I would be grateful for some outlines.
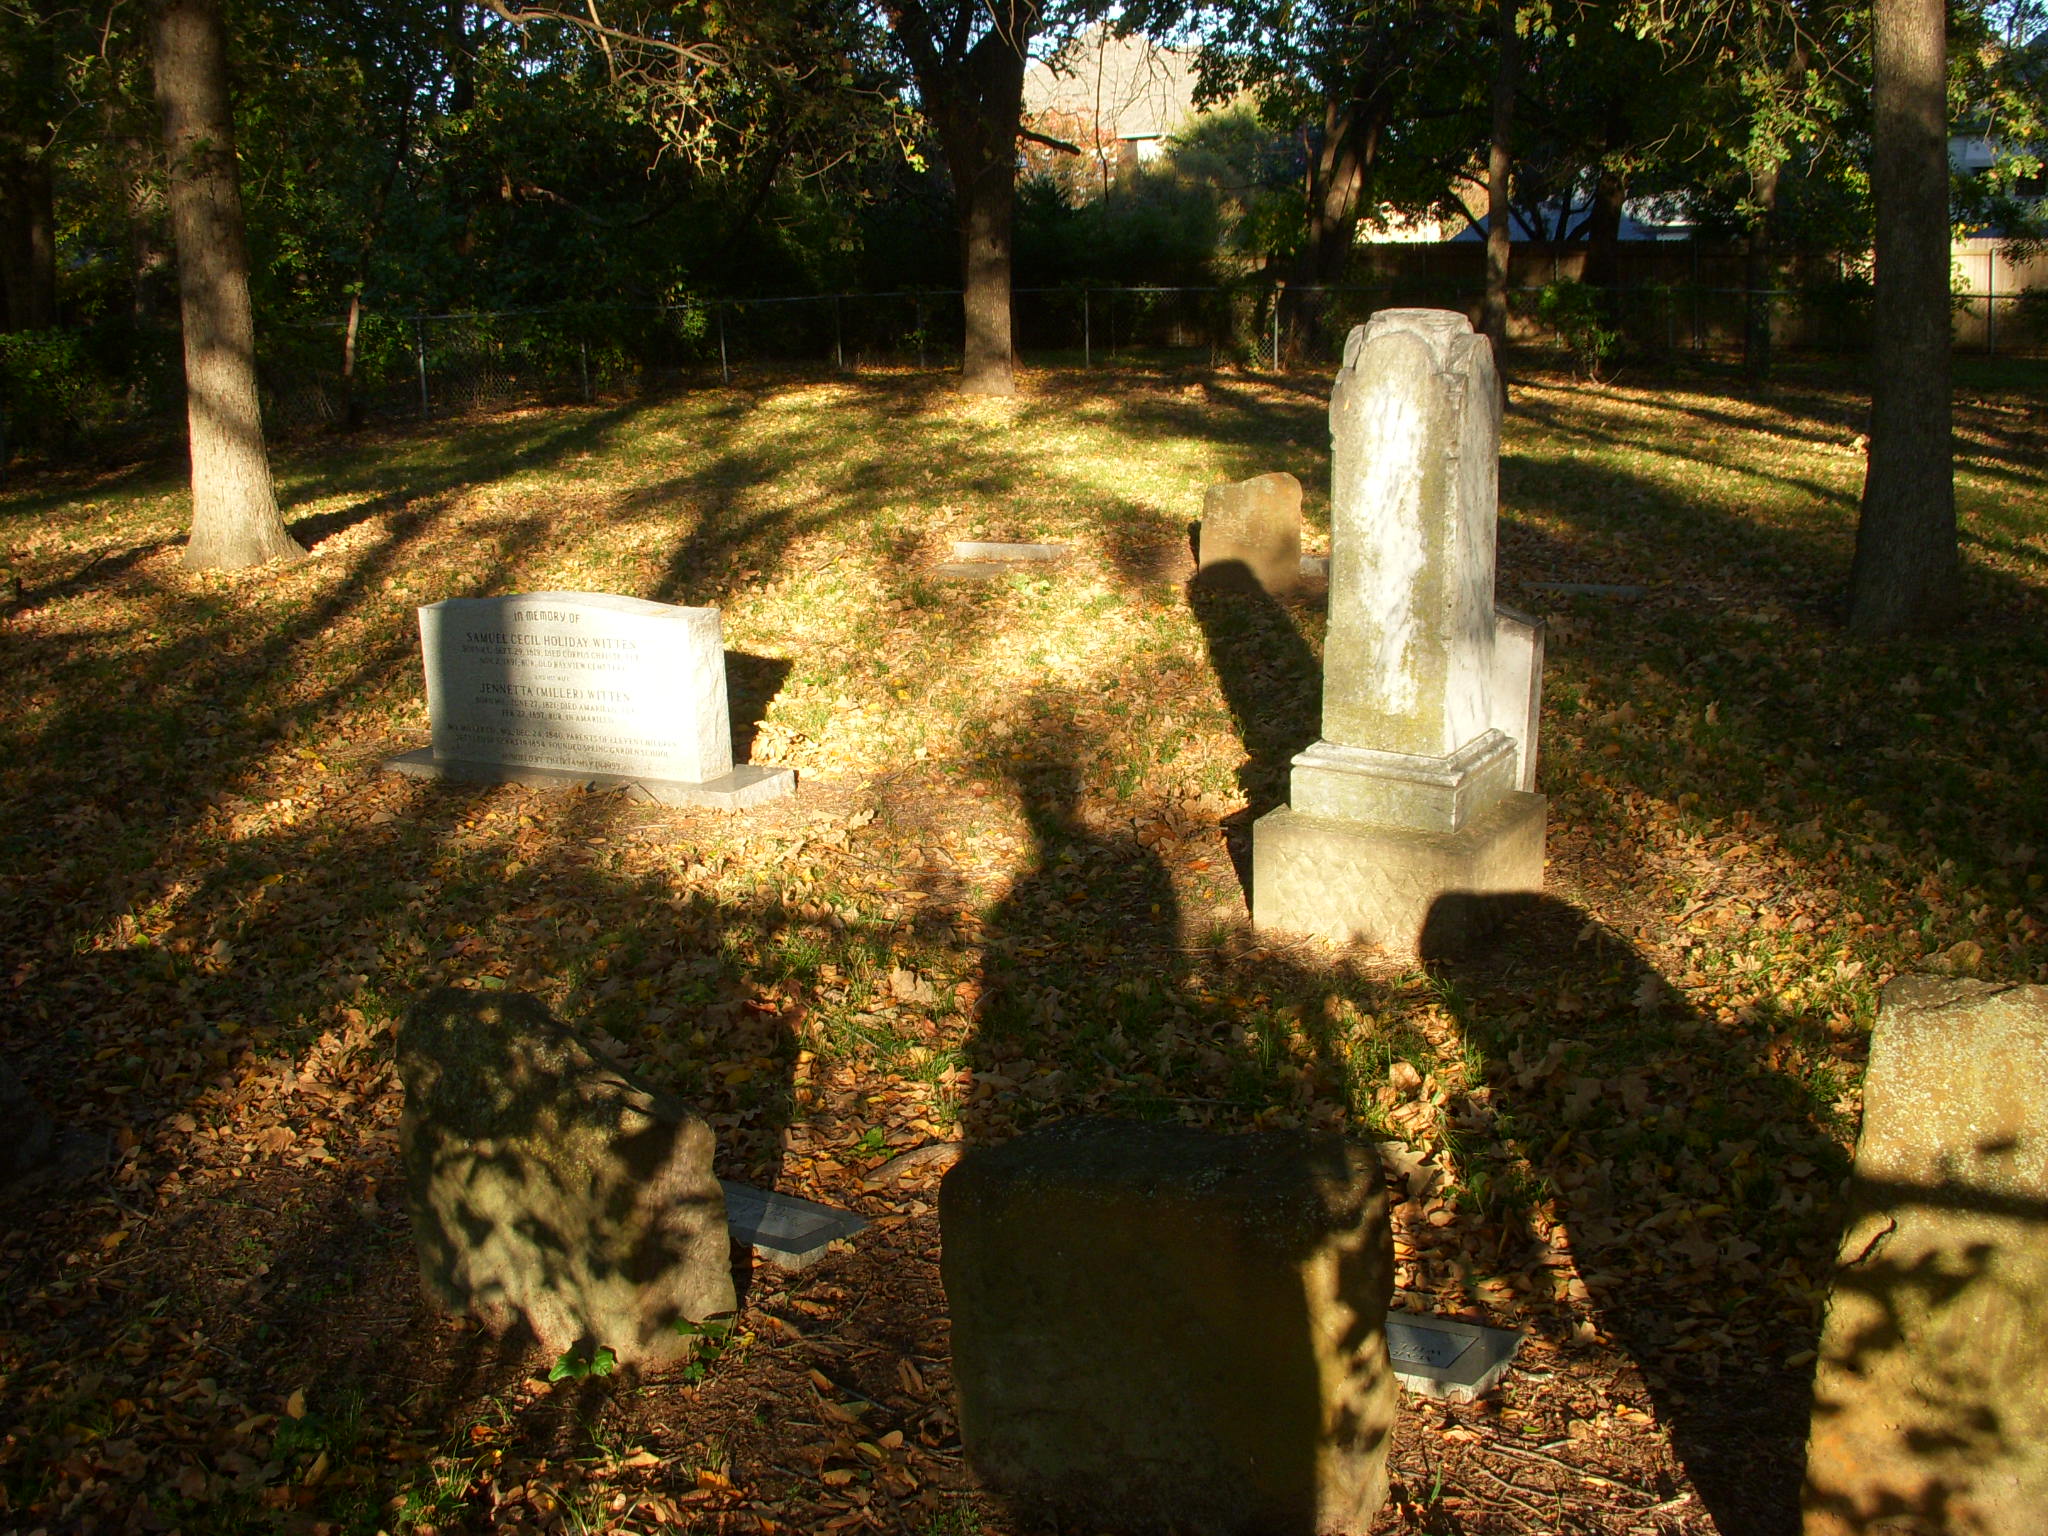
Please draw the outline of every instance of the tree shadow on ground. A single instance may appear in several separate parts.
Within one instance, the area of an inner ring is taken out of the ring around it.
[[[1250,898],[1251,824],[1286,800],[1292,757],[1318,739],[1322,682],[1320,658],[1306,636],[1320,631],[1324,597],[1304,592],[1283,600],[1254,586],[1223,587],[1192,581],[1185,588],[1190,608],[1204,636],[1210,661],[1246,755],[1236,774],[1246,805],[1225,823],[1231,856],[1248,907]]]
[[[1549,896],[1503,900],[1493,945],[1431,966],[1482,1086],[1452,1118],[1458,1158],[1470,1161],[1460,1213],[1501,1222],[1494,1252],[1465,1250],[1452,1267],[1469,1288],[1485,1267],[1558,1279],[1557,1299],[1630,1354],[1671,1432],[1674,1449],[1718,1528],[1732,1536],[1773,1536],[1795,1530],[1812,1371],[1784,1363],[1813,1349],[1819,1328],[1812,1286],[1825,1275],[1839,1216],[1836,1194],[1846,1167],[1827,1106],[1817,1106],[1801,1081],[1766,1065],[1763,1039],[1827,1039],[1824,1018],[1789,1011],[1765,1023],[1717,1022],[1699,1015],[1640,953],[1574,902]]]

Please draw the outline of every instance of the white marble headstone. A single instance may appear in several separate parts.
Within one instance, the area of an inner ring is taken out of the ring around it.
[[[733,769],[720,611],[681,607],[607,593],[541,592],[493,598],[444,600],[419,609],[434,757],[445,761],[554,769],[597,775],[700,783],[723,777]]]

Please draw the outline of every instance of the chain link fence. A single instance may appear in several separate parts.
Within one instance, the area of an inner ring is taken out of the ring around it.
[[[268,426],[286,432],[372,419],[459,415],[526,402],[571,401],[770,376],[949,370],[959,365],[964,321],[957,290],[698,301],[656,308],[590,305],[538,311],[410,316],[363,314],[350,357],[344,325],[276,325],[263,331],[260,367]],[[1422,278],[1307,289],[1274,285],[1021,289],[1013,293],[1013,332],[1019,361],[1043,367],[1241,367],[1259,371],[1332,370],[1350,329],[1380,308],[1416,306],[1478,310],[1470,284]],[[1658,284],[1604,291],[1598,315],[1617,355],[1728,355],[1739,350],[1753,304],[1768,307],[1776,346],[1848,353],[1868,347],[1870,321],[1868,286],[1848,283],[1757,293],[1737,287]],[[1958,348],[2039,353],[2048,342],[2048,293],[1973,295],[1957,301]],[[1518,347],[1573,353],[1578,338],[1542,304],[1542,288],[1511,292],[1511,338]]]

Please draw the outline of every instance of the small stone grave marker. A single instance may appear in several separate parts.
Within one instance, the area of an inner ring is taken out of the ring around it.
[[[1524,581],[1522,585],[1531,590],[1569,596],[1601,597],[1619,599],[1638,599],[1647,595],[1647,588],[1641,585],[1609,583],[1562,581]]]
[[[668,804],[737,808],[780,797],[794,790],[791,770],[733,763],[720,612],[716,609],[680,607],[611,594],[556,591],[477,599],[448,599],[418,609],[433,746],[388,760],[386,768],[414,776],[626,788],[637,797]]]
[[[1210,486],[1205,493],[1199,536],[1197,580],[1216,585],[1254,586],[1275,594],[1292,591],[1301,579],[1302,486],[1296,477],[1286,472],[1272,472],[1238,482]]]
[[[729,1312],[736,1306],[723,1197],[713,1172],[714,1134],[700,1115],[627,1079],[527,994],[443,988],[420,999],[398,1030],[396,1063],[405,1098],[398,1139],[417,1254],[426,1294],[445,1312],[476,1314],[496,1334],[523,1318],[551,1357],[586,1341],[612,1349],[621,1363],[660,1364],[688,1354],[693,1345],[675,1325]]]
[[[1364,1532],[1387,1494],[1386,1451],[1397,1399],[1382,1335],[1393,1257],[1383,1173],[1367,1148],[1293,1132],[1232,1136],[1177,1126],[1070,1117],[998,1145],[970,1149],[944,1178],[939,1197],[943,1280],[952,1321],[951,1354],[964,1453],[983,1480],[1024,1507],[1061,1515],[1064,1528],[1101,1531]]]
[[[952,560],[934,568],[933,574],[943,580],[992,580],[1017,571],[1062,562],[1071,551],[1066,544],[983,541],[955,541],[952,545]]]
[[[1523,1336],[1516,1332],[1435,1316],[1389,1317],[1386,1324],[1387,1344],[1396,1379],[1410,1390],[1424,1396],[1466,1402],[1491,1389],[1503,1376],[1519,1348]]]
[[[957,561],[1044,562],[1060,560],[1070,551],[1065,544],[975,541],[956,541],[952,546],[953,558]]]
[[[868,1225],[865,1219],[854,1213],[801,1198],[722,1181],[728,1224],[733,1241],[752,1248],[758,1255],[786,1269],[803,1269],[823,1256],[833,1240],[851,1237]]]
[[[1844,1231],[1818,1349],[1803,1493],[1804,1536],[1889,1536],[1926,1532],[1955,1536],[2035,1536],[2048,1526],[2048,1105],[2048,987],[1906,976],[1886,986],[1873,1030]]]

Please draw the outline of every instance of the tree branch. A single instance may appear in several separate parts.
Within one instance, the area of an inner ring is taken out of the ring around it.
[[[1031,130],[1020,125],[1017,130],[1017,136],[1022,139],[1040,144],[1070,154],[1079,155],[1084,152],[1078,145]]]

